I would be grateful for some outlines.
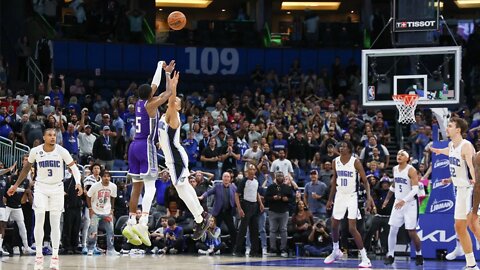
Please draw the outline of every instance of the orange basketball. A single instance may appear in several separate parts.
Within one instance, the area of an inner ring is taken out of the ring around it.
[[[187,21],[185,16],[182,12],[178,11],[173,11],[173,12],[169,14],[168,19],[167,19],[169,27],[174,30],[180,30],[184,28],[186,24]]]

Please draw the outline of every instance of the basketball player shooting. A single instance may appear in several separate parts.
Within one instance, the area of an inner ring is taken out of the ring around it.
[[[421,251],[421,242],[417,234],[416,229],[418,221],[418,196],[417,196],[419,188],[418,183],[418,177],[417,170],[412,166],[408,164],[409,158],[409,154],[404,150],[400,150],[397,155],[398,166],[393,167],[393,172],[394,182],[390,189],[382,206],[383,208],[387,207],[389,201],[393,194],[395,194],[395,203],[391,213],[389,221],[390,229],[388,239],[388,252],[384,262],[386,265],[390,265],[394,263],[394,253],[396,245],[398,232],[400,227],[405,224],[405,228],[414,243],[416,252],[416,266],[423,265],[423,257]]]
[[[32,149],[28,157],[28,162],[23,168],[15,184],[9,188],[7,193],[10,197],[16,192],[18,187],[23,181],[29,172],[33,164],[37,162],[37,176],[35,186],[33,205],[35,215],[34,238],[37,245],[34,269],[43,269],[43,264],[44,260],[41,246],[44,236],[44,231],[45,211],[50,211],[51,239],[53,250],[50,265],[50,269],[59,269],[59,259],[58,255],[59,249],[61,228],[60,227],[60,221],[64,206],[64,190],[63,179],[65,170],[64,163],[70,168],[74,177],[76,183],[75,188],[78,192],[78,196],[82,196],[81,175],[79,169],[68,151],[64,148],[56,143],[56,131],[52,128],[44,130],[44,143]]]
[[[340,156],[334,159],[333,166],[333,174],[331,182],[331,189],[327,206],[328,210],[332,209],[333,204],[332,223],[332,230],[333,252],[323,261],[327,264],[331,264],[343,256],[343,254],[339,247],[339,232],[340,222],[344,217],[348,210],[348,221],[349,231],[354,239],[355,243],[361,254],[361,262],[358,268],[370,268],[372,265],[364,247],[362,238],[356,227],[357,216],[359,215],[358,202],[358,196],[357,192],[359,187],[358,178],[359,173],[367,194],[366,209],[369,212],[373,204],[370,191],[370,187],[363,167],[360,161],[352,155],[353,146],[347,142],[341,142],[339,145]]]
[[[158,96],[154,96],[161,81],[162,69],[168,74],[172,72],[175,66],[175,62],[173,59],[168,66],[163,61],[159,61],[151,85],[145,84],[141,85],[138,89],[139,99],[135,106],[135,123],[136,127],[134,140],[130,145],[128,153],[129,167],[129,173],[132,177],[133,181],[132,193],[129,205],[129,219],[122,233],[128,240],[128,242],[134,245],[142,245],[151,246],[148,229],[148,218],[153,199],[156,191],[155,182],[158,177],[158,170],[157,153],[155,143],[158,119],[158,107],[165,103],[170,97],[172,92],[170,88],[170,76],[167,76],[166,90]],[[143,187],[145,185],[145,190],[142,202],[142,215],[137,225],[136,213],[139,197]]]
[[[194,189],[190,184],[188,180],[190,173],[188,167],[188,156],[180,141],[180,130],[181,124],[179,112],[182,106],[181,99],[176,96],[176,89],[179,77],[179,73],[175,72],[170,83],[172,94],[168,101],[166,113],[160,118],[159,125],[159,140],[160,146],[163,151],[165,158],[165,162],[170,174],[172,182],[176,189],[180,198],[184,201],[187,207],[194,217],[195,221],[193,240],[198,240],[203,236],[208,227],[208,222],[211,216],[210,214],[204,211],[199,201]],[[168,77],[171,75],[167,73],[166,76]]]
[[[479,240],[479,231],[478,216],[474,215],[472,210],[478,209],[478,203],[472,207],[472,197],[473,189],[472,185],[476,183],[476,177],[473,164],[473,158],[475,151],[473,145],[468,141],[462,138],[462,134],[466,132],[468,128],[467,122],[463,119],[456,117],[452,117],[448,123],[446,131],[447,135],[451,140],[446,148],[441,149],[431,148],[432,152],[449,156],[449,162],[451,178],[442,180],[443,183],[447,183],[452,182],[456,188],[455,209],[454,208],[455,229],[458,240],[465,254],[466,264],[466,269],[479,269],[476,263],[473,251],[472,242],[466,226],[468,226]],[[460,248],[458,244],[454,251],[455,256],[461,252]],[[468,171],[473,178],[469,180]]]

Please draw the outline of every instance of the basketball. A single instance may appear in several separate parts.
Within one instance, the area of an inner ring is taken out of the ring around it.
[[[174,11],[168,15],[168,24],[171,29],[176,30],[180,30],[184,28],[186,24],[187,21],[185,16],[182,12],[178,11]]]

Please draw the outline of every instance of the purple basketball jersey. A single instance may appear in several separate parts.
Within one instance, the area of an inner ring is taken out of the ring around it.
[[[155,118],[150,118],[145,107],[147,101],[143,100],[138,100],[135,106],[135,125],[136,127],[134,140],[146,140],[153,141],[157,132],[158,112]]]

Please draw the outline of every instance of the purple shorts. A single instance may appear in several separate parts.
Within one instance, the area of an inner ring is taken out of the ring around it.
[[[158,175],[158,171],[157,152],[156,148],[154,144],[146,140],[142,140],[140,141],[134,141],[130,144],[128,152],[129,174],[138,179],[139,178],[149,177],[157,179]]]

